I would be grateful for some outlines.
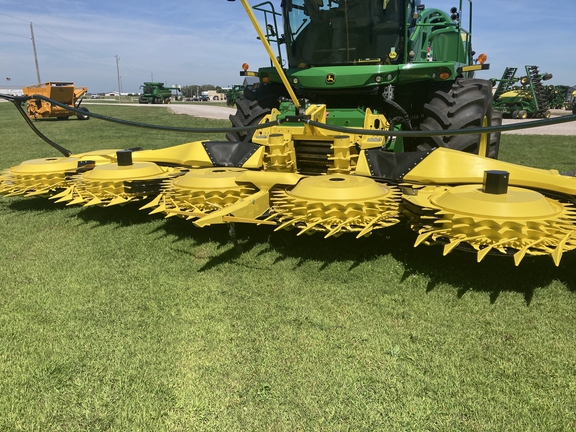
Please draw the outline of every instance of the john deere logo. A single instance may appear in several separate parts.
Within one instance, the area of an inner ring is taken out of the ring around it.
[[[333,74],[327,74],[326,77],[326,82],[327,84],[331,84],[335,83],[335,75]]]

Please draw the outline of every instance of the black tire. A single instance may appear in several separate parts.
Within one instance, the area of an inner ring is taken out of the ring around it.
[[[76,115],[78,120],[86,120],[90,119],[90,117],[89,115],[77,113]],[[78,109],[85,112],[89,112],[89,110],[87,108],[83,107],[79,107]]]
[[[243,97],[248,100],[253,101],[257,101],[261,107],[270,109],[279,107],[279,99],[282,97],[287,97],[288,93],[284,86],[280,83],[273,82],[266,84],[261,84],[255,87],[247,88],[244,89]]]
[[[283,85],[278,83],[270,83],[258,86],[255,91],[245,89],[244,96],[236,99],[237,112],[229,117],[233,127],[255,126],[267,115],[270,113],[273,108],[278,108],[280,98],[288,94]],[[250,141],[254,135],[254,131],[244,132],[246,131],[239,131],[237,132],[229,132],[225,135],[228,141]]]
[[[488,150],[486,156],[493,159],[498,159],[500,142],[501,136],[501,132],[493,132],[490,134],[490,138]],[[494,127],[497,126],[501,126],[504,112],[500,111],[494,110],[492,114],[491,124],[490,125]]]
[[[271,112],[271,109],[262,108],[257,101],[251,101],[244,99],[236,99],[237,111],[234,115],[230,115],[229,118],[233,127],[253,126],[258,124],[263,118]],[[226,133],[226,139],[233,142],[244,141],[250,141],[254,135],[254,131],[237,131]]]
[[[436,92],[430,102],[424,105],[425,118],[420,125],[420,130],[427,131],[474,128],[491,125],[493,111],[491,85],[490,81],[478,79],[459,79],[453,85],[451,89],[447,92],[441,90]],[[424,151],[440,147],[478,154],[482,139],[489,140],[488,136],[483,134],[473,135],[437,136],[415,139],[416,149]]]

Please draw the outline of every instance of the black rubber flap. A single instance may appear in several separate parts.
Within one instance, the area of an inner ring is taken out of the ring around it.
[[[213,141],[202,142],[203,146],[214,166],[235,167],[241,167],[257,150],[261,146],[248,142],[233,142],[225,141],[223,142]]]
[[[422,151],[399,153],[384,151],[380,149],[373,149],[371,150],[366,150],[365,153],[369,168],[372,176],[396,180],[400,180],[417,165],[430,154],[434,150],[426,151]]]

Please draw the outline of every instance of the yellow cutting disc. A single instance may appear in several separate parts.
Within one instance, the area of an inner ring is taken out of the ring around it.
[[[356,232],[358,237],[368,235],[375,229],[387,227],[398,223],[398,212],[400,191],[395,187],[378,183],[371,179],[357,176],[336,174],[323,176],[304,178],[292,190],[273,190],[271,214],[267,219],[277,220],[279,224],[277,229],[288,229],[295,228],[300,229],[299,235],[304,233],[323,232],[327,233],[325,237],[336,236],[348,232]]]
[[[209,168],[192,170],[180,177],[164,182],[162,191],[152,202],[141,208],[143,209],[155,208],[151,213],[165,212],[168,216],[182,216],[188,219],[201,217],[208,213],[235,203],[239,200],[255,193],[258,189],[250,185],[236,183],[236,178],[246,169],[220,167],[222,168]]]
[[[444,256],[456,247],[475,250],[479,262],[490,252],[498,252],[508,255],[513,255],[517,266],[525,255],[551,255],[557,266],[564,252],[576,248],[576,213],[570,203],[564,203],[547,197],[535,191],[516,187],[509,187],[506,194],[493,194],[482,192],[482,185],[464,185],[454,187],[427,187],[419,190],[417,195],[403,197],[403,212],[410,220],[412,228],[419,233],[415,246],[421,243],[444,243]]]
[[[163,167],[151,162],[137,162],[127,166],[119,166],[116,162],[98,166],[91,171],[72,177],[73,182],[67,189],[51,198],[57,200],[56,202],[65,202],[69,205],[80,204],[86,206],[98,205],[103,206],[109,206],[119,204],[124,204],[130,201],[143,199],[151,195],[156,196],[160,191],[163,180],[182,174],[181,168]]]
[[[57,193],[61,190],[70,186],[70,182],[68,173],[75,174],[78,167],[79,159],[70,157],[57,157],[53,158],[36,159],[23,162],[19,165],[0,172],[0,195],[15,196],[19,195],[48,197]]]

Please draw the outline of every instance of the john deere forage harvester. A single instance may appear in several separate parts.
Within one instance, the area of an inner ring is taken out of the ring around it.
[[[366,236],[404,220],[416,233],[415,244],[441,244],[445,255],[455,249],[474,251],[479,262],[489,253],[513,256],[517,265],[528,255],[550,255],[558,266],[563,253],[576,248],[576,179],[573,174],[520,166],[495,160],[500,130],[485,130],[502,119],[492,109],[491,82],[469,76],[476,70],[484,70],[483,55],[474,61],[469,32],[463,31],[461,19],[462,2],[448,14],[436,9],[426,9],[416,0],[283,0],[281,15],[267,1],[253,8],[265,12],[265,34],[245,0],[240,0],[269,55],[272,65],[253,73],[260,81],[256,90],[237,100],[238,110],[231,120],[236,127],[227,131],[228,141],[197,141],[159,150],[104,150],[73,154],[48,141],[66,156],[29,160],[0,173],[0,193],[6,195],[43,196],[69,205],[110,206],[139,200],[147,211],[186,218],[199,227],[218,224],[248,223],[295,230],[300,234],[320,233],[325,237],[347,234]],[[287,50],[287,69],[283,69],[268,40]],[[283,35],[279,32],[276,16],[283,16]]]
[[[470,32],[464,29],[462,1],[448,13],[437,9],[428,9],[418,0],[292,0],[281,2],[281,13],[276,11],[269,1],[253,7],[256,11],[263,12],[266,32],[259,37],[276,46],[276,54],[268,46],[273,64],[255,71],[245,71],[240,74],[259,77],[260,85],[245,94],[244,100],[237,100],[238,112],[230,118],[235,126],[254,125],[275,109],[280,110],[272,118],[283,118],[296,115],[312,105],[321,104],[327,108],[327,124],[336,126],[361,127],[372,114],[380,116],[378,129],[401,130],[434,130],[467,128],[500,123],[500,114],[493,115],[491,100],[491,83],[487,80],[473,78],[473,72],[488,68],[485,55],[474,56]],[[477,134],[465,136],[444,136],[395,139],[386,143],[387,150],[410,151],[443,147],[496,157],[499,137],[495,135],[487,141]],[[320,151],[325,156],[317,161],[322,172],[330,165],[327,157],[332,140],[328,137],[307,135],[294,141],[297,155]],[[250,139],[253,134],[239,131],[228,136],[231,141]],[[276,19],[280,15],[283,19],[283,28],[278,26]],[[284,71],[280,66],[276,58],[288,65]],[[286,59],[281,54],[284,47]]]

